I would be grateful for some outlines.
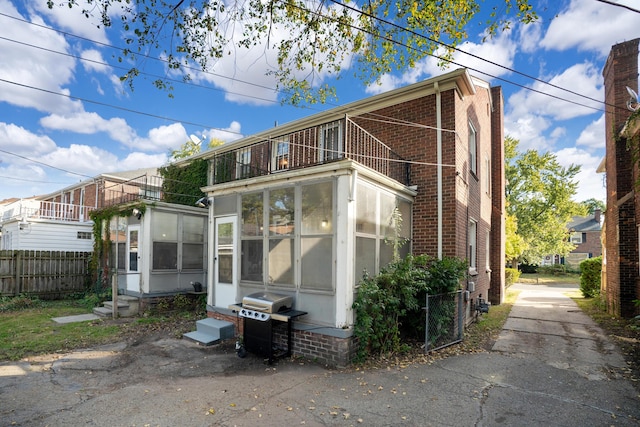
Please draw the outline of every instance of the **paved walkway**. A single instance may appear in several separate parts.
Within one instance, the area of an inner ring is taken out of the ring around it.
[[[41,426],[93,425],[106,426],[411,426],[639,426],[640,402],[638,391],[618,374],[624,361],[598,327],[564,294],[570,287],[518,286],[522,291],[500,336],[491,352],[450,357],[430,364],[413,364],[385,370],[327,370],[315,365],[283,361],[272,367],[265,366],[257,357],[237,358],[231,346],[203,348],[187,340],[168,339],[131,345],[118,345],[60,355],[45,356],[17,363],[0,363],[0,425]]]

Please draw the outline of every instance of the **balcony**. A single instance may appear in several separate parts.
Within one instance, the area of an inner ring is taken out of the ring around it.
[[[91,220],[88,215],[90,208],[74,204],[47,201],[29,200],[23,200],[10,204],[1,208],[0,215],[0,223],[17,219],[24,220],[35,219],[39,219],[69,222],[87,222]]]
[[[210,182],[216,184],[256,177],[323,164],[343,159],[351,159],[405,185],[409,185],[410,170],[409,163],[396,154],[387,146],[347,117],[344,119],[270,138],[266,140],[231,151],[218,152],[212,159],[212,174]]]
[[[142,199],[156,201],[162,200],[162,192],[163,178],[159,176],[143,175],[124,182],[105,182],[104,185],[101,207],[106,207],[113,206],[125,203],[135,202]]]

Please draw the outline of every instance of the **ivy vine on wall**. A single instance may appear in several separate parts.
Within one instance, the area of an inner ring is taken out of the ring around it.
[[[197,159],[185,166],[177,166],[173,164],[159,168],[159,172],[163,179],[162,194],[163,192],[163,202],[193,206],[196,201],[202,197],[202,193],[201,188],[207,186],[208,161],[203,159]]]

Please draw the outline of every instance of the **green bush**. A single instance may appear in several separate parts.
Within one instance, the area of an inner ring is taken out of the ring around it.
[[[359,284],[358,290],[353,306],[356,318],[354,329],[354,334],[359,343],[355,361],[362,363],[368,356],[391,353],[400,353],[407,348],[401,341],[401,332],[409,332],[415,337],[424,337],[424,314],[422,309],[427,294],[433,295],[452,292],[460,288],[460,280],[464,278],[468,267],[465,261],[455,258],[444,258],[440,260],[424,255],[417,256],[409,255],[407,257],[391,264],[374,277],[366,275]]]
[[[566,268],[564,265],[560,264],[552,264],[554,265],[542,266],[538,268],[538,273],[548,275],[554,275],[556,276],[561,275],[565,275],[566,273]]]
[[[591,298],[600,295],[602,263],[602,256],[583,260],[580,264],[581,275],[580,278],[580,290],[585,298]]]
[[[512,285],[518,281],[520,277],[521,273],[519,270],[512,268],[505,268],[505,286],[508,287]]]

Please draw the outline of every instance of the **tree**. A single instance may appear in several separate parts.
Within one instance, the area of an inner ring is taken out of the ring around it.
[[[201,150],[201,141],[197,142],[190,138],[189,140],[188,140],[177,149],[169,151],[169,159],[173,161],[189,157],[198,154]],[[224,144],[223,140],[215,138],[211,138],[207,147],[207,150]]]
[[[279,88],[286,90],[285,100],[292,103],[323,101],[334,94],[334,88],[320,84],[325,76],[340,76],[355,59],[357,66],[355,72],[366,84],[378,81],[384,74],[413,67],[419,60],[438,51],[439,58],[444,61],[451,58],[454,47],[466,39],[465,27],[480,10],[480,0],[399,1],[385,0],[356,0],[345,4],[337,0],[250,0],[234,2],[199,0],[86,0],[79,6],[79,0],[47,0],[48,7],[81,7],[84,15],[99,20],[101,27],[121,25],[126,45],[118,61],[135,63],[139,56],[153,54],[166,59],[168,68],[174,72],[181,71],[184,79],[190,79],[193,71],[212,71],[219,58],[235,55],[239,49],[257,48],[276,51],[277,63],[268,73],[276,78]],[[530,0],[502,0],[495,5],[486,23],[487,38],[516,22],[529,23],[538,19]],[[121,78],[131,84],[140,71],[135,65]],[[164,78],[154,81],[159,88],[172,88]]]
[[[507,247],[512,249],[508,256],[529,262],[536,262],[545,255],[554,254],[565,255],[575,247],[569,242],[566,224],[576,215],[586,215],[585,207],[572,200],[577,188],[576,176],[580,170],[580,165],[571,165],[565,168],[559,164],[554,154],[547,152],[542,154],[532,149],[520,154],[517,149],[518,141],[508,136],[505,140],[505,163],[507,210],[508,216],[513,216],[516,223],[516,231],[510,235],[507,229]]]
[[[592,215],[594,214],[597,209],[599,209],[603,213],[606,209],[605,203],[602,201],[594,198],[590,198],[580,203],[586,208],[587,214]]]

